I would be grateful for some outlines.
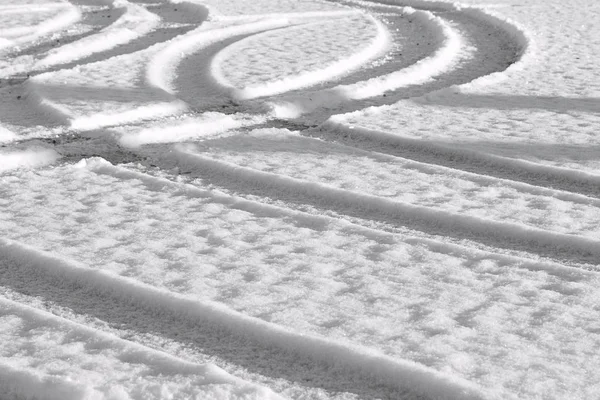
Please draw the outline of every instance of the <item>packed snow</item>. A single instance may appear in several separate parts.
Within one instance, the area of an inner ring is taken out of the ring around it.
[[[600,5],[593,0],[372,0],[119,0],[91,1],[5,0],[0,5],[0,400],[9,399],[406,399],[600,399],[600,162],[596,142],[600,108],[600,85],[596,79],[600,50]]]

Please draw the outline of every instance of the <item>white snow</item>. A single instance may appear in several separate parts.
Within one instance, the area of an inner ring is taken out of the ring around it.
[[[5,151],[4,149],[0,150],[0,173],[21,168],[34,168],[50,164],[56,161],[60,156],[53,149],[31,147],[31,148],[21,150]]]
[[[14,140],[16,138],[16,134],[13,132],[1,126],[0,127],[0,143]]]
[[[334,106],[348,100],[359,99],[364,99],[381,95],[392,90],[411,85],[417,85],[429,82],[438,75],[451,69],[459,60],[470,56],[470,50],[465,45],[459,33],[454,30],[447,22],[427,11],[418,11],[406,6],[402,11],[416,19],[423,20],[441,39],[443,44],[435,53],[406,68],[349,85],[340,85],[333,88],[313,93],[309,93],[278,101],[271,104],[275,116],[281,118],[295,118],[307,112],[313,111],[319,108]]]
[[[600,160],[597,142],[600,119],[600,84],[597,78],[600,49],[600,4],[593,0],[384,0],[380,2],[303,0],[83,1],[5,0],[0,9],[0,399],[336,399],[600,399]]]

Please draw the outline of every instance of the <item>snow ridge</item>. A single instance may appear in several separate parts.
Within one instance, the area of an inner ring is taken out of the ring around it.
[[[54,399],[113,399],[117,396],[133,395],[137,391],[146,390],[146,399],[160,399],[170,391],[172,396],[209,396],[220,399],[255,398],[270,400],[284,400],[270,390],[232,376],[216,366],[210,364],[198,365],[149,348],[79,324],[45,312],[0,297],[0,318],[3,322],[3,330],[18,329],[23,326],[28,330],[27,342],[31,349],[35,349],[34,361],[21,359],[18,354],[8,358],[0,357],[0,395],[10,393],[16,397]],[[102,375],[85,372],[73,371],[73,366],[84,367],[80,364],[106,364],[110,369],[104,370]],[[0,352],[10,352],[11,343],[7,341],[0,345]],[[73,348],[77,347],[85,343],[83,354],[73,354]],[[59,366],[61,357],[68,357],[68,366]],[[62,369],[63,376],[57,377],[55,372]]]
[[[305,96],[295,99],[276,101],[270,104],[273,109],[274,116],[278,118],[295,118],[325,105],[330,105],[350,100],[357,100],[369,98],[381,95],[387,92],[411,85],[418,85],[431,81],[434,77],[451,69],[465,52],[462,37],[448,22],[428,11],[417,10],[405,6],[403,13],[419,19],[425,22],[434,34],[441,38],[442,44],[434,54],[404,69],[349,85],[342,85],[326,90],[314,93],[309,97]]]
[[[157,27],[160,18],[139,5],[131,3],[125,0],[114,0],[113,7],[122,7],[126,10],[114,23],[103,29],[99,33],[91,35],[72,43],[67,44],[49,52],[47,56],[34,65],[34,69],[43,69],[49,66],[73,61],[129,42],[141,36],[145,35]]]

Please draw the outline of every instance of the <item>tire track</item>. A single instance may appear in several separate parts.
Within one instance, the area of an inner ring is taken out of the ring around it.
[[[193,397],[210,396],[216,387],[220,395],[224,390],[233,399],[249,396],[275,400],[283,400],[269,390],[237,379],[212,364],[195,364],[126,340],[122,340],[98,330],[72,322],[52,314],[0,297],[0,319],[4,320],[1,335],[14,339],[27,347],[30,355],[12,354],[9,361],[0,359],[0,396],[23,398],[68,399],[112,397],[118,390],[132,392],[148,390],[152,386],[156,389],[169,389],[171,395],[182,396],[191,394],[186,384],[192,386]],[[11,354],[14,344],[12,340],[0,344],[0,352]],[[90,371],[89,365],[95,363],[98,371]],[[149,393],[146,398],[163,398]],[[71,350],[77,346],[83,350],[75,353]],[[101,371],[101,367],[108,367],[111,371]],[[68,362],[62,362],[66,357]]]
[[[147,5],[143,2],[130,0],[131,3],[143,5],[146,9],[160,18],[160,25],[143,35],[126,43],[120,44],[109,49],[95,53],[81,59],[53,66],[38,72],[48,72],[72,68],[91,63],[104,61],[116,56],[129,54],[144,50],[156,44],[170,41],[178,36],[183,35],[203,24],[208,19],[208,9],[199,4],[183,2],[175,4],[171,3],[160,3],[151,5]]]
[[[593,197],[600,198],[600,177],[580,171],[543,165],[523,160],[514,159],[454,146],[450,143],[444,143],[400,137],[394,134],[351,127],[338,123],[334,117],[320,127],[303,132],[308,136],[384,154],[392,155],[417,161],[483,175],[520,182],[536,186],[545,187]]]
[[[8,53],[12,57],[16,57],[41,54],[51,50],[60,45],[64,45],[69,44],[94,34],[109,26],[116,20],[123,16],[126,11],[125,7],[114,7],[112,2],[104,1],[99,3],[104,5],[107,9],[99,10],[88,10],[87,7],[99,7],[98,3],[91,0],[69,0],[70,3],[83,10],[82,17],[77,24],[87,28],[87,32],[80,34],[62,36],[58,39],[51,40],[50,38],[41,39],[41,42],[32,46],[28,46],[23,49]]]
[[[515,249],[566,262],[572,262],[596,264],[600,258],[600,242],[586,237],[565,234],[488,219],[470,216],[463,213],[458,214],[438,209],[405,203],[367,194],[340,189],[315,182],[307,181],[273,173],[265,172],[192,153],[180,149],[175,155],[180,168],[215,185],[236,193],[245,193],[264,196],[290,204],[309,205],[321,210],[330,210],[337,214],[404,227],[434,235],[452,238],[459,240],[463,239],[501,249]]]
[[[152,334],[182,348],[201,349],[200,362],[218,356],[218,365],[232,373],[256,373],[265,378],[254,376],[253,380],[274,388],[281,387],[281,378],[291,382],[288,390],[326,390],[331,398],[349,392],[366,399],[383,398],[393,399],[456,398],[489,398],[477,388],[470,384],[400,360],[391,359],[357,348],[305,335],[237,313],[216,304],[197,300],[128,278],[78,263],[63,255],[49,254],[18,242],[0,238],[0,285],[18,293],[41,298],[50,310],[69,309],[83,318],[100,319],[125,336],[134,336]],[[94,173],[142,185],[146,190],[171,194],[175,197],[183,197],[196,204],[194,200],[205,199],[260,216],[280,218],[304,228],[310,226],[317,230],[342,229],[342,234],[375,237],[382,243],[400,244],[419,247],[421,254],[434,251],[453,257],[466,251],[457,247],[438,242],[415,239],[395,238],[388,234],[346,224],[328,217],[310,215],[211,192],[102,163],[94,160],[88,168]],[[537,264],[525,259],[517,259],[504,256],[480,254],[476,256],[500,261],[500,265],[511,270],[528,269],[557,277],[562,281],[584,281],[595,273],[549,264]],[[89,188],[93,181],[80,175],[82,184]],[[150,345],[160,348],[165,342],[155,341]],[[103,205],[102,199],[89,199]],[[146,193],[140,193],[145,198],[152,198]],[[415,390],[425,394],[416,396]]]
[[[48,254],[16,242],[0,238],[0,281],[2,285],[21,293],[34,295],[92,318],[99,318],[122,329],[154,333],[202,350],[211,357],[217,356],[271,378],[282,378],[335,393],[351,392],[364,398],[417,399],[442,397],[449,399],[480,399],[485,397],[479,389],[467,382],[448,377],[413,363],[392,359],[363,349],[292,331],[230,310],[215,303],[204,302],[170,292],[104,271],[92,269],[69,260]],[[155,187],[172,186],[185,191],[187,196],[206,196],[205,191],[184,188],[180,185],[106,165],[99,168],[97,172],[128,179],[140,179]],[[270,214],[289,213],[278,208],[248,203],[239,206]],[[237,200],[221,196],[222,201],[231,202]]]
[[[409,364],[379,356],[370,358],[361,350],[301,335],[227,310],[99,271],[94,271],[69,259],[53,256],[22,244],[0,239],[0,285],[24,295],[40,296],[53,307],[70,309],[81,318],[99,318],[124,334],[151,333],[175,343],[182,348],[201,349],[199,357],[216,358],[227,370],[260,375],[256,378],[276,388],[284,378],[287,386],[317,391],[323,389],[332,397],[348,392],[366,399],[377,398],[417,399],[444,396],[452,398],[487,398],[476,387]],[[333,190],[324,186],[242,168],[213,160],[184,156],[194,174],[232,191],[266,196],[292,205],[308,205],[347,216],[372,220],[446,236],[459,241],[466,238],[495,248],[518,249],[558,260],[597,263],[600,247],[596,241],[530,230],[520,230],[511,224],[490,223],[408,205],[393,203],[377,197]],[[417,143],[366,132],[349,135],[347,130],[329,120],[318,129],[306,131],[306,135],[343,143],[362,149],[411,158],[418,161],[491,176],[591,195],[596,181],[571,177],[560,183],[561,175],[552,170],[533,167],[524,169],[513,162],[455,150],[442,145]],[[429,11],[453,24],[479,52],[477,58],[469,59],[431,83],[394,90],[376,98],[343,102],[337,107],[308,114],[297,121],[274,120],[264,126],[291,126],[295,123],[320,124],[334,114],[397,101],[475,79],[502,70],[519,59],[520,48],[502,28],[468,13],[432,7]],[[210,59],[225,46],[247,36],[242,33],[206,47],[179,63],[174,84],[176,97],[191,104],[196,111],[217,111],[265,110],[259,102],[244,102],[240,105],[220,100],[222,93],[207,74]],[[59,68],[71,67],[141,50],[155,43],[176,38],[193,27],[181,27],[155,30],[155,39],[147,36]],[[390,69],[407,67],[424,58],[435,48],[436,42],[432,39],[427,46],[411,52],[411,57],[394,56],[382,64],[327,83],[324,88],[357,82]],[[195,190],[106,166],[103,173],[134,179],[142,179],[157,187],[173,185],[187,195]],[[390,26],[405,26],[413,23],[384,7],[376,6],[380,15],[394,19]],[[189,23],[175,18],[169,4],[147,7],[175,23]],[[156,156],[148,158],[165,168],[169,163]],[[408,376],[409,384],[401,386],[397,375]],[[273,211],[267,206],[253,204],[249,208]],[[405,387],[416,388],[427,396],[420,395]],[[310,90],[290,93],[306,96]],[[433,381],[443,389],[431,388]],[[409,30],[417,33],[416,23]],[[493,170],[503,164],[499,172]],[[161,76],[167,80],[173,76]]]
[[[452,86],[468,83],[478,78],[502,71],[519,60],[525,50],[519,40],[514,39],[515,32],[508,31],[502,24],[478,10],[458,10],[449,4],[442,10],[437,6],[427,6],[419,3],[418,12],[426,12],[450,24],[460,35],[464,43],[475,49],[471,51],[473,57],[462,56],[459,62],[451,68],[439,74],[432,80],[415,84],[408,84],[396,89],[386,90],[372,97],[354,100],[344,97],[327,101],[297,119],[310,124],[323,122],[332,115],[350,112],[373,106],[393,104],[401,100],[413,97],[419,97],[431,92]],[[345,4],[379,14],[391,29],[404,29],[409,25],[408,31],[422,37],[417,41],[406,43],[405,48],[395,51],[378,67],[363,68],[356,73],[325,85],[317,91],[294,92],[270,99],[271,104],[286,103],[288,98],[299,98],[301,103],[310,98],[316,99],[337,87],[356,85],[365,80],[384,76],[391,71],[400,71],[422,61],[443,43],[441,33],[432,35],[432,23],[415,14],[407,14],[402,6],[389,6],[381,5],[376,2],[345,2]],[[395,35],[394,40],[404,44],[404,40]],[[415,33],[423,30],[429,33],[425,36]]]

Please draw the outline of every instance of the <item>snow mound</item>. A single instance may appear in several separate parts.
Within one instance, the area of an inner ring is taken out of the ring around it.
[[[57,152],[51,149],[33,148],[21,150],[13,150],[5,152],[0,152],[0,173],[16,169],[26,169],[39,167],[50,164],[56,161],[60,156]]]

